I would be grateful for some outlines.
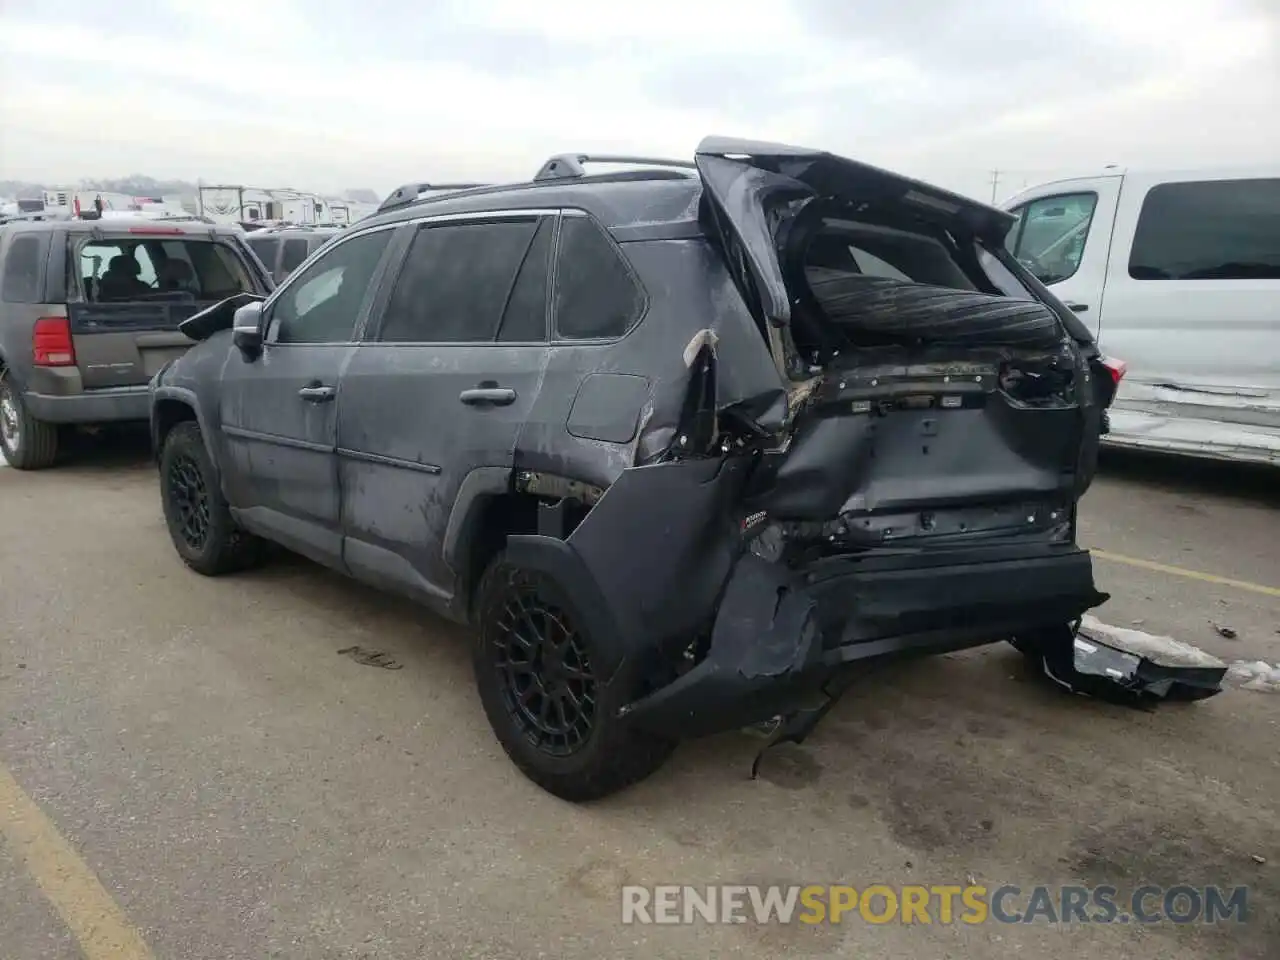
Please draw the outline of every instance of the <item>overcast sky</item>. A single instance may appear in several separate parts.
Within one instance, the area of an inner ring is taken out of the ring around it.
[[[322,190],[368,186],[380,192],[414,179],[496,179],[528,176],[552,152],[590,150],[688,156],[702,135],[714,133],[818,146],[903,170],[989,199],[991,169],[1003,169],[1000,196],[1048,176],[1116,163],[1176,166],[1280,160],[1280,0],[682,0],[529,2],[525,0],[101,0],[0,0],[0,177],[55,181],[130,174]]]

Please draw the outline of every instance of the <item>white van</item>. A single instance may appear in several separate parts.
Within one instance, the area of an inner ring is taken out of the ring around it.
[[[1106,353],[1129,364],[1111,415],[1110,443],[1218,458],[1280,464],[1280,166],[1262,170],[1165,173],[1108,168],[1102,175],[1057,181],[1022,191],[1003,205],[1020,216],[1005,242],[1009,249],[1093,329]]]

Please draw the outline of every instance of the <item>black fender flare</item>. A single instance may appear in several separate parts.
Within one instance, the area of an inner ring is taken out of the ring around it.
[[[153,388],[151,396],[149,430],[154,453],[158,461],[160,453],[160,441],[156,416],[157,405],[160,401],[169,400],[177,401],[188,407],[193,413],[212,466],[220,484],[221,477],[220,464],[213,441],[212,433],[208,427],[195,393],[188,388],[169,385],[162,385]]]
[[[596,670],[606,683],[613,679],[634,648],[636,639],[620,622],[606,600],[603,591],[582,558],[569,542],[552,537],[530,534],[507,537],[506,559],[515,566],[547,575],[568,594],[591,636],[606,640],[598,644]]]

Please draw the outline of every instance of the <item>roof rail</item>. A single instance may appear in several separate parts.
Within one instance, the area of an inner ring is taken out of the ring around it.
[[[696,165],[692,161],[617,155],[595,155],[580,153],[555,155],[545,162],[533,180],[540,181],[575,178],[587,175],[584,164],[593,163],[605,163],[674,168],[696,170]]]
[[[411,205],[421,199],[428,199],[421,194],[428,192],[441,193],[447,193],[491,186],[491,184],[479,183],[453,183],[447,184],[411,183],[402,186],[393,191],[382,203],[377,209],[377,213],[381,213]]]

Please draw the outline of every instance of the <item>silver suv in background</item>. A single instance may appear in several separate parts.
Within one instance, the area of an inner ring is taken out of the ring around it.
[[[11,465],[25,470],[51,466],[57,455],[60,428],[72,425],[148,420],[147,384],[154,374],[193,345],[177,326],[204,308],[237,293],[267,294],[274,285],[236,228],[184,221],[168,222],[123,218],[108,220],[19,221],[0,226],[0,452]]]
[[[313,227],[305,225],[266,228],[249,233],[245,241],[266,267],[275,283],[281,283],[313,253],[343,231],[343,227]]]

